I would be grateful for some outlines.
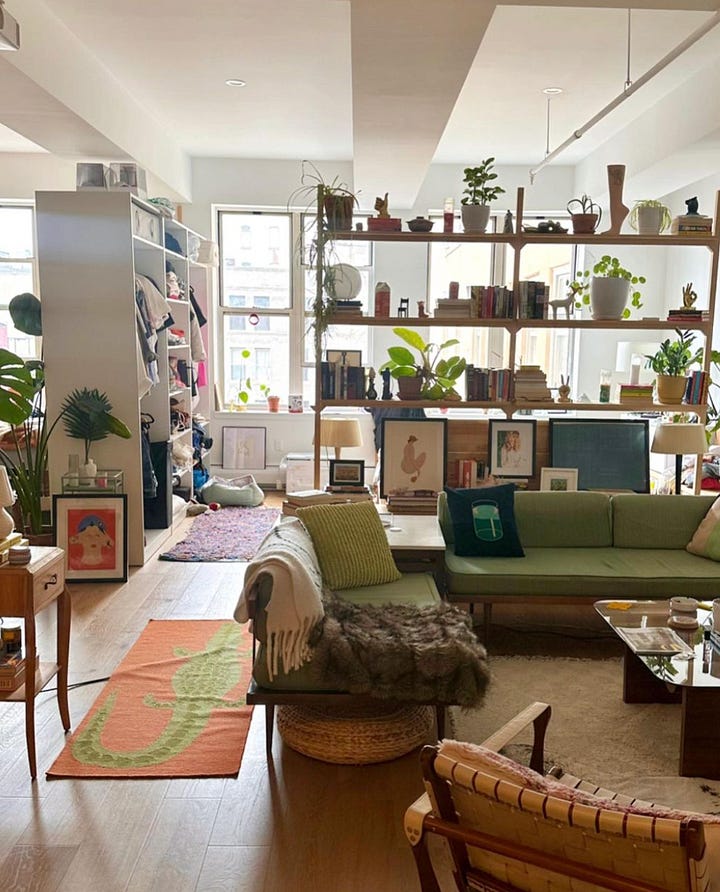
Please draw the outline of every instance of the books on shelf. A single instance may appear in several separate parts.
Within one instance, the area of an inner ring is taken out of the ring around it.
[[[458,298],[454,297],[438,299],[435,303],[434,318],[472,318],[489,319],[512,318],[514,313],[513,292],[504,286],[470,286],[470,298]]]
[[[693,371],[687,378],[686,388],[681,402],[691,405],[700,405],[707,403],[708,390],[710,382],[709,375],[704,371]]]
[[[629,384],[620,384],[619,403],[626,403],[641,402],[645,403],[653,401],[653,385]]]
[[[552,394],[547,384],[545,372],[537,365],[522,365],[514,374],[514,397],[518,400],[537,401],[552,400]]]
[[[680,215],[672,219],[671,230],[671,235],[703,236],[712,234],[712,229],[713,221],[712,217],[697,214],[691,215]]]
[[[704,322],[709,321],[709,311],[690,307],[681,307],[683,308],[669,309],[667,317],[667,321],[680,323],[685,322]]]
[[[24,683],[25,677],[26,662],[22,652],[19,651],[11,654],[4,654],[0,659],[0,691],[5,693],[15,691]]]
[[[615,631],[636,654],[643,655],[671,655],[683,653],[694,653],[693,649],[672,629],[666,626],[658,627],[616,627]]]
[[[519,318],[524,319],[547,319],[550,287],[545,282],[532,280],[518,282],[518,298]]]
[[[467,364],[465,372],[465,389],[467,401],[500,401],[510,399],[512,376],[510,369],[494,369],[477,367]]]
[[[390,513],[401,514],[433,514],[437,512],[437,502],[438,494],[435,490],[411,490],[395,493],[389,493],[386,498],[387,509]]]

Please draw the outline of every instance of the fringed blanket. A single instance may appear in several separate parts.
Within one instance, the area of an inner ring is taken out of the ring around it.
[[[447,603],[420,608],[409,605],[358,606],[331,595],[324,598],[325,619],[312,634],[310,643],[314,650],[311,670],[317,678],[353,693],[366,693],[380,698],[413,701],[433,700],[450,705],[473,707],[481,703],[490,678],[486,652],[473,633],[468,615]]]
[[[272,595],[266,609],[267,621],[267,669],[271,680],[280,673],[297,669],[313,657],[308,644],[310,633],[323,617],[323,607],[321,598],[322,580],[312,540],[302,524],[297,519],[289,519],[273,527],[264,540],[255,556],[246,569],[243,589],[234,614],[237,623],[246,623],[249,619],[248,603],[255,598],[255,585],[259,577],[266,574],[272,578]]]

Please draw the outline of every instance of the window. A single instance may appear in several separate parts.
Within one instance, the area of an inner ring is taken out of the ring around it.
[[[34,207],[27,205],[9,205],[0,205],[0,346],[27,358],[37,357],[39,353],[38,339],[19,331],[13,326],[8,309],[9,301],[18,294],[29,292],[37,294],[37,276],[34,225]]]

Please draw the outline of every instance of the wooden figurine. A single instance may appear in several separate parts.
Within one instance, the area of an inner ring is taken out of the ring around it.
[[[386,192],[384,197],[376,197],[374,208],[378,213],[378,217],[383,218],[389,218],[390,216],[388,208],[388,193]]]
[[[409,298],[400,298],[398,312],[398,318],[408,318],[409,314]]]
[[[561,376],[561,384],[558,388],[558,394],[557,403],[566,403],[571,402],[569,395],[570,393],[570,388],[569,383],[570,377]]]

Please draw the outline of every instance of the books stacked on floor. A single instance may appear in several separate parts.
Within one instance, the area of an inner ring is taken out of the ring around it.
[[[350,318],[362,317],[363,304],[361,300],[354,300],[336,299],[333,306],[333,315],[337,318],[341,318],[352,317]]]
[[[619,403],[652,403],[653,399],[653,385],[629,384],[620,384]]]
[[[688,215],[680,215],[672,219],[671,231],[671,235],[698,236],[712,235],[712,227],[713,221],[712,217],[698,214],[692,214]]]
[[[481,460],[469,459],[460,459],[458,462],[457,486],[463,488],[475,488],[479,479],[483,479],[485,475],[485,462]]]
[[[709,311],[691,307],[683,307],[676,309],[672,309],[668,311],[667,321],[675,322],[679,323],[684,322],[702,322],[709,321]]]
[[[423,490],[406,491],[388,494],[386,500],[388,511],[393,514],[422,515],[437,514],[437,501],[438,493],[433,490]]]
[[[11,653],[2,653],[0,656],[0,692],[5,693],[15,691],[24,683],[25,677],[25,659],[21,651]]]
[[[683,396],[682,402],[687,404],[696,405],[705,404],[707,401],[708,390],[710,382],[709,375],[703,371],[693,371],[688,377],[685,392]]]
[[[519,317],[523,319],[543,319],[547,318],[550,286],[541,281],[529,280],[518,282],[518,295]]]
[[[514,396],[516,400],[540,401],[551,400],[553,395],[547,385],[546,376],[539,365],[521,365],[514,375]]]
[[[508,400],[510,396],[512,380],[512,372],[508,369],[493,369],[476,367],[468,364],[465,371],[465,389],[467,401],[495,401]]]
[[[298,508],[320,504],[337,504],[352,501],[361,501],[373,498],[369,488],[364,486],[349,488],[349,492],[344,488],[340,491],[316,490],[314,489],[288,493],[282,503],[282,514],[288,516],[294,516]]]

